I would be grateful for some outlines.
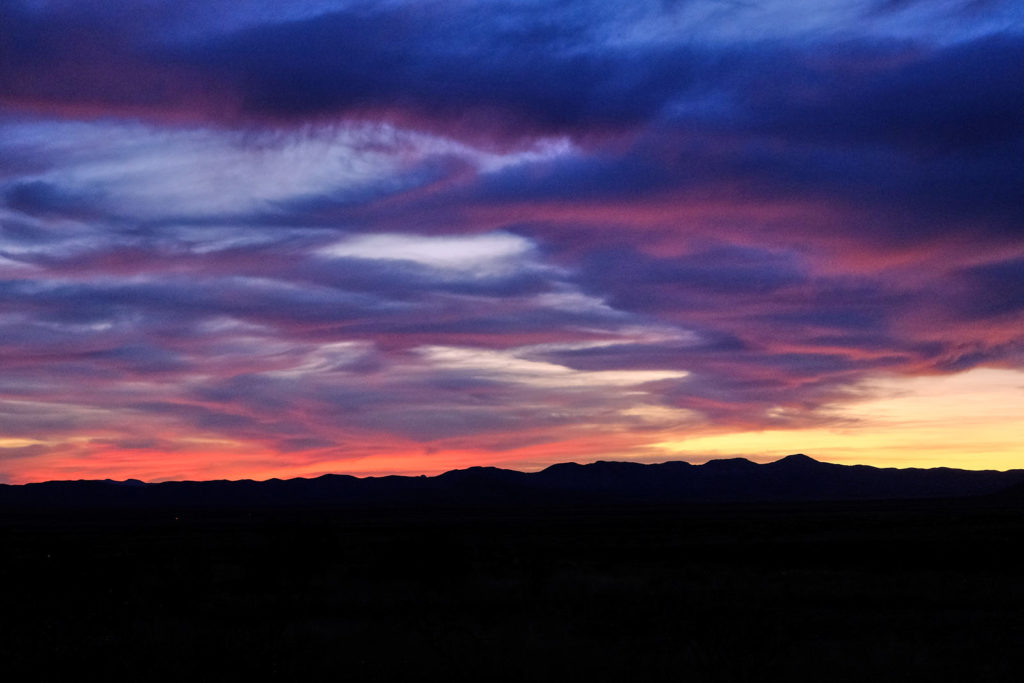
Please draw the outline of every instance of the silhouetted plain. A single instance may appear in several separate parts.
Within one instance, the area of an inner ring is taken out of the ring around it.
[[[542,681],[567,680],[709,681],[812,680],[1016,680],[1024,662],[1024,574],[1015,553],[1024,538],[1024,499],[1009,473],[968,473],[956,497],[939,497],[953,471],[897,472],[825,465],[803,457],[766,466],[732,460],[703,466],[607,464],[557,466],[533,475],[475,468],[432,478],[374,479],[392,502],[337,502],[338,491],[358,491],[359,480],[334,476],[296,482],[159,484],[78,483],[4,489],[0,541],[4,550],[0,604],[8,634],[0,643],[5,668],[18,680],[66,680],[67,666],[91,677],[189,679]],[[809,485],[850,472],[875,485],[890,475],[921,498],[859,500],[878,489],[832,481],[830,492],[845,492],[846,500],[809,500]],[[714,495],[703,502],[641,497],[645,490],[667,492],[697,476]],[[62,505],[16,504],[9,491],[65,491]],[[157,498],[112,497],[101,505],[98,491],[159,492]],[[731,501],[723,500],[727,480],[747,487]],[[220,500],[211,494],[234,487],[244,492]],[[653,488],[650,472],[658,473],[663,489]],[[76,485],[89,494],[74,500]]]

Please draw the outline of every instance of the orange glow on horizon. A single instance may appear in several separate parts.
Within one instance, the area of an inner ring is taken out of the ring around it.
[[[366,476],[435,474],[478,465],[533,471],[564,461],[628,460],[650,463],[678,459],[699,463],[713,458],[744,457],[764,463],[799,451],[823,461],[884,467],[953,467],[967,469],[1012,469],[1024,466],[1020,445],[1024,440],[1024,371],[979,369],[957,375],[886,378],[860,388],[861,399],[831,407],[827,424],[804,428],[712,432],[700,424],[668,430],[579,429],[560,435],[537,429],[483,438],[461,437],[425,444],[388,435],[341,456],[333,448],[282,454],[263,444],[238,440],[192,437],[177,439],[177,451],[92,446],[86,437],[65,440],[68,447],[25,459],[23,469],[15,470],[8,461],[7,483],[76,479],[140,479],[144,481],[312,477],[333,473]],[[29,439],[0,439],[0,453],[43,444]]]
[[[652,444],[667,455],[689,459],[744,456],[756,460],[772,460],[799,451],[821,460],[846,464],[864,464],[885,467],[951,467],[965,469],[1012,469],[1024,467],[1021,445],[1024,441],[1024,371],[978,369],[957,375],[891,378],[879,381],[865,388],[871,397],[834,408],[834,425],[800,429],[775,429],[714,434]]]

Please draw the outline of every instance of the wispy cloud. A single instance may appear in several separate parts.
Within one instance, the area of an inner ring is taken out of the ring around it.
[[[17,2],[0,6],[0,454],[7,478],[18,480],[84,473],[155,478],[283,473],[421,471],[484,461],[537,466],[558,458],[665,456],[654,444],[741,434],[822,434],[842,423],[849,439],[861,433],[841,406],[862,405],[864,387],[964,386],[956,378],[989,378],[992,400],[1007,401],[1024,360],[1023,289],[1024,28],[1017,3],[849,1],[567,3],[299,2]]]

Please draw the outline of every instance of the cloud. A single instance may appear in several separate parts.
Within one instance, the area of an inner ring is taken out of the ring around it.
[[[956,275],[966,289],[959,313],[972,319],[1008,316],[1021,313],[1024,309],[1024,259],[1012,259],[965,268]]]
[[[479,235],[453,237],[386,234],[360,235],[343,240],[321,249],[319,253],[329,257],[412,262],[446,274],[482,277],[506,274],[531,251],[532,245],[524,238],[511,234],[499,232]]]
[[[323,471],[342,461],[362,472],[504,458],[537,464],[574,455],[652,455],[648,445],[679,430],[832,429],[843,405],[877,377],[916,378],[1022,365],[1021,164],[1024,142],[1024,44],[1014,3],[824,2],[537,3],[157,2],[7,2],[0,9],[0,421],[23,477],[114,466],[161,477],[197,473]]]

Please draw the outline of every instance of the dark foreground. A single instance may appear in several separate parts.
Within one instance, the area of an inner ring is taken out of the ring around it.
[[[68,665],[92,679],[295,680],[516,680],[757,681],[781,677],[793,680],[1017,680],[1024,667],[1024,566],[1011,558],[1024,544],[1024,510],[1019,503],[977,500],[792,505],[371,511],[174,512],[3,512],[0,520],[3,555],[0,609],[8,634],[0,640],[0,655],[11,680],[67,680]]]

